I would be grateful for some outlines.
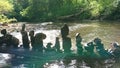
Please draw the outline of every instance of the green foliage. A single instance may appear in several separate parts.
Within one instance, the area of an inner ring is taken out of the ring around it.
[[[7,23],[17,22],[18,21],[14,18],[8,19],[8,17],[2,14],[0,16],[0,24]]]
[[[18,21],[14,18],[9,18],[11,19],[8,18],[10,14],[13,10],[14,9],[12,4],[7,0],[0,0],[0,23],[7,23],[14,22]]]
[[[119,1],[115,1],[113,5],[114,5],[114,7],[111,12],[110,14],[106,15],[106,19],[115,20],[119,20],[120,18],[120,1],[118,0]]]
[[[4,0],[0,0],[0,14],[7,14],[13,10],[13,5],[10,3],[8,2],[10,1]]]
[[[15,18],[19,21],[51,21],[56,20],[62,17],[69,18],[73,17],[77,19],[119,19],[120,17],[120,1],[118,0],[0,0],[0,13],[6,16],[8,17],[6,18]]]
[[[79,19],[83,20],[86,19],[90,19],[92,15],[91,16],[91,12],[87,11],[83,12],[80,16],[79,14]]]

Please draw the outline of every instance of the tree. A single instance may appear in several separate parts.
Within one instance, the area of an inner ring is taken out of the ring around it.
[[[0,23],[5,23],[9,21],[8,16],[10,13],[11,12],[13,11],[13,5],[7,0],[0,0]]]
[[[13,6],[10,2],[9,4],[9,1],[5,0],[0,0],[0,14],[9,14],[7,13],[12,12],[13,8]]]
[[[19,19],[19,21],[23,19],[22,15],[20,14],[21,12],[22,11],[28,7],[29,5],[29,4],[28,0],[9,0],[12,5],[13,3],[13,7],[14,9],[10,16],[11,17],[15,17],[18,21]]]

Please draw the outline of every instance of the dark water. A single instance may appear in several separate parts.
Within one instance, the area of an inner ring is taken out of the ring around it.
[[[120,61],[116,61],[112,59],[102,60],[95,60],[91,59],[86,61],[87,60],[82,60],[82,59],[78,57],[76,58],[72,58],[66,57],[66,54],[59,54],[54,52],[50,52],[46,54],[36,53],[38,52],[34,53],[31,52],[31,54],[22,54],[21,56],[17,56],[11,55],[15,58],[10,58],[9,54],[1,54],[1,55],[3,59],[0,59],[0,60],[4,61],[4,63],[0,62],[0,66],[14,68],[119,68],[120,66]],[[76,33],[80,33],[83,39],[83,40],[82,44],[87,45],[85,44],[91,41],[95,38],[97,37],[101,38],[103,43],[104,43],[105,48],[108,49],[110,47],[110,43],[115,42],[116,42],[120,43],[120,22],[104,22],[92,21],[88,21],[83,23],[82,22],[78,22],[66,23],[68,24],[70,29],[70,33],[69,37],[71,37],[72,41],[72,46],[71,50],[76,51],[75,40],[75,35]],[[45,33],[47,36],[47,37],[44,41],[44,45],[46,45],[46,43],[51,42],[53,43],[53,47],[55,42],[55,37],[57,37],[57,36],[61,38],[60,34],[60,29],[63,25],[63,23],[44,23],[39,25],[45,25],[42,27],[40,27],[36,30],[35,31],[36,33],[41,32]],[[18,33],[14,32],[10,33],[21,39],[21,35]],[[61,39],[59,40],[62,41]],[[62,45],[62,42],[61,43]],[[61,48],[62,50],[62,47]],[[24,56],[26,57],[23,57]],[[4,59],[6,60],[3,60]]]

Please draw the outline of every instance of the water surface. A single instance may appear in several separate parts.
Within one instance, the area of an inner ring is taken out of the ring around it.
[[[108,49],[110,47],[110,43],[115,42],[116,42],[120,43],[120,23],[118,22],[108,22],[102,21],[104,22],[94,21],[88,21],[84,22],[73,22],[67,23],[69,26],[70,32],[69,36],[72,40],[72,46],[71,50],[76,50],[75,41],[75,37],[76,33],[80,33],[83,39],[83,41],[82,42],[85,46],[87,42],[88,44],[88,42],[93,41],[93,39],[97,37],[101,38],[102,42],[103,43],[105,48]],[[17,58],[13,58],[11,62],[11,65],[10,67],[15,68],[42,68],[40,67],[49,68],[90,68],[90,66],[88,66],[85,62],[80,59],[66,59],[62,58],[57,59],[57,58],[50,60],[48,59],[49,57],[49,55],[46,55],[48,58],[46,59],[42,56],[38,54],[37,54],[32,57],[25,58],[20,56],[20,57],[18,56]],[[47,37],[44,41],[44,45],[45,47],[47,43],[50,42],[54,45],[51,46],[54,46],[55,41],[55,37],[60,37],[60,41],[61,43],[62,44],[61,40],[62,41],[60,33],[60,28],[62,27],[64,23],[58,23],[46,22],[48,23],[36,24],[25,24],[28,26],[27,31],[31,30],[35,30],[35,33],[41,32],[46,34],[47,36]],[[96,67],[101,66],[98,68],[107,68],[112,66],[114,68],[119,68],[119,62],[115,63],[115,62],[113,63],[111,59],[105,61],[106,63],[102,63],[102,65],[100,61],[100,63],[91,61],[89,62],[93,63],[94,67]],[[12,32],[10,33],[20,39],[21,42],[21,36],[19,32]],[[56,54],[52,53],[50,55],[53,54],[52,56],[56,56],[54,55]],[[107,62],[110,62],[112,63],[108,64],[107,63]],[[7,63],[5,64],[10,64],[10,63],[5,62]],[[37,27],[35,26],[33,25],[37,25]],[[61,49],[62,49],[62,45],[61,45]],[[5,54],[0,54],[3,55]],[[53,58],[55,57],[51,57]]]

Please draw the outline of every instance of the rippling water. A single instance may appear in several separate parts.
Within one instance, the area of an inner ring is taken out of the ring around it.
[[[92,60],[88,61],[88,64],[84,61],[79,58],[66,59],[61,56],[61,54],[57,56],[61,57],[58,60],[57,58],[53,59],[55,57],[52,57],[56,55],[56,53],[51,53],[42,57],[41,54],[35,54],[34,56],[30,57],[30,55],[29,55],[25,57],[19,56],[15,57],[10,59],[11,55],[10,57],[9,54],[0,54],[0,66],[6,66],[12,68],[42,68],[40,67],[49,68],[90,68],[90,66],[91,65],[92,65],[91,67],[96,68],[110,68],[108,67],[114,68],[118,68],[120,67],[119,63],[120,63],[119,61],[116,62],[112,59],[105,60],[101,61],[94,61]],[[97,37],[101,38],[103,43],[104,43],[105,48],[108,49],[110,44],[111,43],[116,41],[116,42],[120,43],[120,23],[118,22],[104,22],[92,21],[88,21],[86,22],[74,22],[66,23],[69,25],[70,31],[69,37],[72,39],[72,50],[76,50],[75,41],[75,35],[76,33],[80,33],[83,39],[83,40],[82,44],[87,45],[85,44],[91,41],[96,37]],[[53,46],[54,46],[55,41],[55,37],[60,37],[60,41],[62,41],[61,38],[60,33],[60,29],[63,25],[63,23],[54,23],[48,22],[50,23],[34,24],[31,25],[41,25],[40,27],[36,27],[30,26],[33,28],[38,28],[35,31],[35,33],[42,32],[46,34],[47,36],[47,37],[44,41],[44,45],[45,47],[48,42],[52,42]],[[21,36],[19,32],[12,32],[11,34],[15,36],[21,40]],[[49,59],[49,57],[52,58],[52,60]],[[46,58],[45,60],[46,56],[48,56],[47,59]],[[31,24],[26,24],[29,25]],[[89,64],[90,62],[91,64]],[[61,43],[62,45],[62,42]],[[61,48],[62,50],[62,47]]]

